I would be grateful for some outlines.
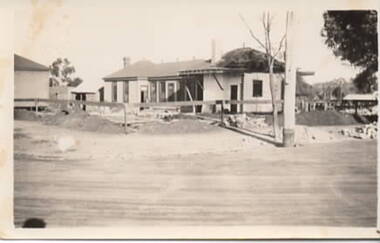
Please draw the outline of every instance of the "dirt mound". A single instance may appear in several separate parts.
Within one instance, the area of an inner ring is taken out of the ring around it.
[[[82,111],[78,111],[73,113],[67,114],[63,112],[58,113],[54,115],[44,117],[43,122],[48,125],[55,125],[63,127],[86,131],[98,132],[109,133],[123,133],[124,129],[120,124],[115,123],[96,115],[90,115],[87,113]]]
[[[26,110],[15,109],[14,112],[14,120],[20,120],[33,121],[37,121],[41,119],[35,112]]]
[[[302,125],[313,126],[322,126],[343,125],[352,125],[361,123],[359,122],[358,122],[352,114],[346,114],[335,111],[315,111],[311,112],[307,112],[301,113],[296,115],[296,124]]]
[[[221,129],[215,126],[210,125],[208,121],[202,121],[190,119],[185,119],[183,120],[173,120],[169,122],[157,122],[149,123],[145,124],[138,128],[138,133],[147,134],[176,134],[197,133],[204,133],[213,131]]]

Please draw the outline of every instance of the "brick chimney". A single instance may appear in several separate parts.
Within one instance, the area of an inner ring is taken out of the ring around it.
[[[130,58],[128,57],[123,57],[123,67],[125,68],[130,65]]]

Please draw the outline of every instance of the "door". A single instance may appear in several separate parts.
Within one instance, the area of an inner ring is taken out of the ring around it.
[[[168,96],[167,100],[170,102],[172,102],[176,101],[175,87],[175,83],[171,82],[170,82],[166,85],[168,85],[167,88],[168,92],[167,90],[167,96]]]
[[[238,86],[236,85],[231,85],[230,98],[231,102],[233,100],[238,100]],[[232,104],[231,103],[230,108],[231,113],[237,113],[237,104]]]
[[[148,94],[148,87],[146,85],[142,85],[141,87],[140,85],[140,101],[141,103],[145,103],[147,102]]]

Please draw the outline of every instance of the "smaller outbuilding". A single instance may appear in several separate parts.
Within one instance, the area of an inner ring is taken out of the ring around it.
[[[71,90],[71,98],[72,100],[87,101],[99,101],[98,95],[98,91],[96,88],[92,88],[88,87],[84,84],[82,84],[76,87]],[[83,105],[81,106],[83,110],[86,110],[86,105]]]
[[[346,95],[343,99],[344,105],[345,107],[354,108],[355,108],[355,113],[358,113],[358,109],[362,109],[364,108],[366,109],[377,105],[378,103],[378,96],[377,92],[373,92],[375,93],[365,94],[350,94]]]

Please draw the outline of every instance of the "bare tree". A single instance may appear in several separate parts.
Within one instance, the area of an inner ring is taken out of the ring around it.
[[[284,41],[286,36],[286,32],[282,37],[276,49],[271,39],[272,24],[273,20],[269,12],[264,12],[262,16],[262,23],[265,36],[264,43],[256,36],[248,24],[244,17],[240,13],[239,15],[241,19],[249,31],[252,38],[265,50],[270,84],[270,89],[272,105],[273,113],[273,123],[274,137],[276,141],[280,141],[280,129],[278,117],[278,105],[276,99],[276,94],[278,93],[278,89],[279,85],[274,77],[274,65],[276,58],[280,53],[283,47]]]

